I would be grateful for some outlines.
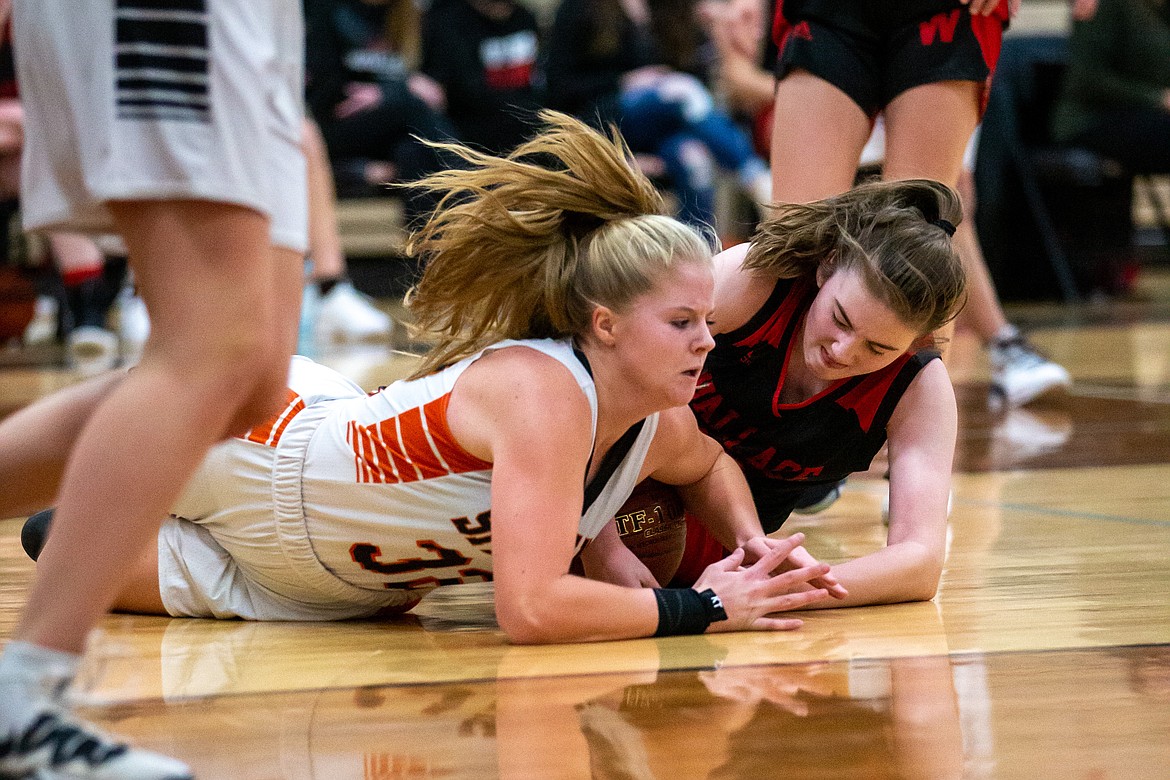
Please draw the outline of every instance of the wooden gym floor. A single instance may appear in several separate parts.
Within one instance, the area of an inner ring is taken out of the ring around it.
[[[813,613],[796,633],[717,635],[550,647],[509,647],[484,615],[476,593],[429,605],[424,615],[388,621],[333,624],[263,624],[110,616],[95,633],[79,687],[84,712],[110,730],[190,762],[202,779],[321,778],[746,778],[1170,778],[1170,273],[1147,271],[1141,302],[1012,308],[1012,316],[1029,327],[1039,345],[1072,371],[1076,384],[1069,395],[1020,410],[996,413],[986,407],[987,358],[971,339],[959,335],[951,362],[962,413],[948,560],[939,595],[925,603]],[[831,563],[881,546],[881,478],[855,478],[837,504],[818,517],[793,519],[785,529],[807,531],[812,552]],[[17,541],[21,519],[0,520],[0,639],[10,635],[33,572]],[[75,379],[69,372],[10,357],[0,372],[0,412],[7,412]],[[372,388],[401,375],[408,360],[377,346],[322,351],[316,356]]]

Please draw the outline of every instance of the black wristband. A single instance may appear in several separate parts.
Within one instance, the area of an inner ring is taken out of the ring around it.
[[[663,636],[697,634],[703,634],[711,623],[728,619],[720,598],[710,588],[700,593],[691,588],[658,588],[653,590],[656,597],[659,616],[658,626],[654,636]]]

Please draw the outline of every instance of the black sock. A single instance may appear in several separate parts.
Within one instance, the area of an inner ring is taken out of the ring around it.
[[[316,280],[316,282],[320,295],[323,297],[327,295],[340,283],[344,281],[344,277],[339,276]]]

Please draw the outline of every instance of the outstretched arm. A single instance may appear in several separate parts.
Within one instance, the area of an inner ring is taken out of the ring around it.
[[[957,430],[957,412],[954,392],[942,361],[935,360],[923,368],[902,397],[888,427],[890,471],[890,517],[887,545],[876,552],[833,566],[833,572],[849,592],[848,598],[839,602],[823,600],[813,607],[851,606],[929,600],[936,594],[945,556],[945,543],[951,473]]]

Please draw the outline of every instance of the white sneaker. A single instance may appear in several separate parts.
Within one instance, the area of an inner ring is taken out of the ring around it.
[[[0,778],[34,778],[38,780],[188,780],[193,777],[191,770],[182,762],[159,754],[130,747],[111,738],[89,724],[72,716],[61,708],[46,701],[46,705],[29,721],[22,731],[0,734]]]
[[[33,318],[26,327],[22,336],[22,340],[25,345],[33,345],[51,342],[56,338],[57,334],[59,305],[57,299],[51,296],[39,295],[36,299]]]
[[[110,370],[117,365],[119,357],[118,337],[110,330],[93,326],[81,326],[71,331],[67,338],[67,354],[70,367],[85,376],[90,376]]]
[[[357,291],[348,281],[335,284],[328,294],[320,299],[314,324],[314,336],[318,341],[353,342],[389,338],[393,328],[393,321],[389,316],[375,307],[368,298]]]
[[[1051,391],[1061,388],[1068,388],[1071,384],[1071,376],[1065,368],[1043,356],[1022,335],[1010,339],[992,343],[988,349],[992,369],[991,394],[993,404],[1004,403],[1010,408],[1024,405]]]
[[[135,294],[127,287],[119,296],[118,317],[118,331],[121,347],[123,365],[129,366],[137,363],[141,357],[143,348],[150,334],[150,320],[146,305],[142,298]]]

